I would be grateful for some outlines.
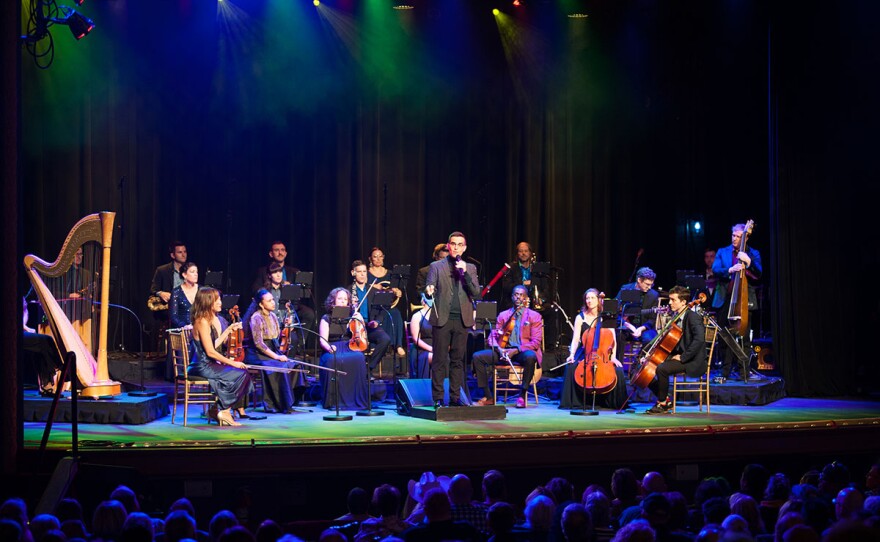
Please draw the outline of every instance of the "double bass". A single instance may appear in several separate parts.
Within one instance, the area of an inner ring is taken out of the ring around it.
[[[652,342],[646,353],[640,361],[641,366],[636,374],[631,380],[632,385],[644,389],[655,379],[657,366],[665,362],[682,338],[683,330],[678,324],[684,317],[688,310],[706,301],[706,293],[700,293],[697,298],[690,302],[684,310],[676,314]]]
[[[612,358],[615,342],[614,329],[601,327],[601,318],[597,318],[589,329],[582,334],[581,345],[575,355],[575,360],[580,357],[580,351],[584,354],[583,360],[577,361],[574,371],[574,383],[597,394],[606,394],[612,391],[617,383],[617,376],[616,367]],[[601,315],[605,293],[599,293],[599,311]]]
[[[741,269],[734,275],[728,284],[730,300],[729,308],[727,317],[731,332],[743,338],[749,331],[748,281],[749,272],[743,264]],[[737,252],[746,252],[747,240],[753,230],[754,220],[748,220],[737,248]],[[741,263],[734,254],[734,258],[737,263]]]
[[[243,344],[244,336],[244,329],[238,329],[230,332],[227,338],[227,356],[238,362],[243,362],[245,358],[245,352]],[[230,324],[240,323],[241,319],[239,309],[237,305],[229,309],[228,313],[231,319]]]

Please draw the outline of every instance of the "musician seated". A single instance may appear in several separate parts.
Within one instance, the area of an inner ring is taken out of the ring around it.
[[[540,368],[542,359],[543,319],[539,313],[528,308],[527,304],[529,296],[528,289],[522,285],[513,286],[512,297],[513,307],[504,311],[499,315],[489,339],[490,349],[479,351],[473,356],[473,366],[476,374],[478,387],[485,390],[485,396],[475,404],[482,406],[494,405],[494,373],[496,365],[509,362],[523,367],[523,374],[520,391],[516,403],[516,408],[524,408],[526,395],[535,372],[536,365]]]
[[[338,286],[330,292],[324,303],[326,313],[319,322],[320,345],[324,351],[320,359],[320,366],[330,369],[337,369],[347,374],[334,377],[333,372],[322,372],[321,377],[322,404],[325,409],[335,408],[337,401],[340,409],[349,410],[358,410],[368,408],[370,399],[364,354],[360,351],[352,350],[350,343],[352,336],[349,326],[344,322],[333,321],[330,314],[334,307],[351,307],[351,299],[348,289]],[[352,319],[359,319],[359,314],[355,313]]]
[[[654,315],[652,311],[658,303],[659,293],[652,288],[656,278],[656,273],[648,267],[643,267],[637,270],[637,281],[622,286],[616,297],[620,300],[624,291],[634,291],[639,292],[639,302],[623,305],[620,310],[624,317],[622,334],[619,338],[619,342],[623,345],[623,341],[638,341],[644,343],[650,342],[657,334],[654,324]]]
[[[294,364],[281,349],[280,340],[282,329],[275,312],[276,306],[273,294],[263,288],[255,293],[243,319],[245,358],[245,364],[284,368],[293,368]],[[291,373],[266,371],[262,374],[263,386],[263,404],[265,412],[291,413],[294,405],[294,388],[306,386],[302,373]]]
[[[428,271],[430,267],[430,263],[423,267],[419,268],[416,275],[416,282],[415,284],[416,290],[419,294],[423,294],[427,283],[427,279]],[[435,261],[446,258],[448,255],[447,243],[441,243],[436,245],[435,246],[432,255],[432,262]]]
[[[668,399],[669,377],[678,374],[685,373],[690,377],[698,377],[706,373],[707,367],[707,361],[705,343],[705,329],[702,317],[694,311],[689,310],[690,292],[686,287],[676,286],[670,290],[669,301],[669,308],[677,314],[682,311],[686,311],[680,323],[682,334],[681,338],[671,352],[669,357],[656,367],[656,379],[648,386],[657,396],[658,401],[654,406],[646,411],[647,414],[659,414],[671,412],[672,402]]]
[[[273,241],[268,252],[269,260],[267,266],[262,266],[257,269],[255,279],[252,285],[252,291],[255,291],[265,286],[266,279],[270,265],[274,263],[279,264],[282,270],[281,285],[291,285],[296,278],[296,274],[300,271],[297,267],[286,265],[287,252],[286,245],[280,241]],[[310,298],[297,301],[293,304],[293,309],[297,314],[299,320],[305,329],[309,330],[313,330],[316,319],[315,311],[309,306],[311,302]],[[310,348],[314,345],[307,339]]]
[[[531,245],[524,241],[516,244],[516,257],[509,270],[502,279],[501,303],[504,308],[509,308],[508,299],[512,299],[513,288],[518,285],[524,285],[528,290],[530,294],[537,294],[535,302],[544,301],[538,298],[546,295],[549,284],[547,277],[532,274],[533,265],[536,258]]]
[[[360,260],[354,260],[351,267],[351,273],[354,280],[351,286],[351,306],[356,308],[356,311],[365,324],[369,342],[372,352],[370,360],[370,370],[376,369],[391,344],[391,338],[379,325],[377,319],[371,318],[371,300],[376,291],[367,284],[368,272],[366,264]]]
[[[563,383],[563,390],[560,399],[560,409],[570,409],[585,408],[588,404],[592,405],[592,390],[575,379],[575,370],[579,362],[584,362],[585,357],[582,342],[585,336],[593,327],[602,327],[600,298],[598,289],[590,288],[584,292],[583,304],[574,321],[572,339],[570,345],[570,354],[567,358]],[[598,405],[609,408],[618,409],[625,403],[627,395],[625,379],[621,364],[617,357],[618,346],[615,333],[609,327],[602,330],[609,332],[612,340],[612,351],[610,355],[610,362],[614,364],[614,369],[616,378],[613,388],[601,394],[597,392],[596,401]]]
[[[429,314],[433,306],[433,299],[428,299],[423,294],[421,298],[422,302],[422,307],[412,315],[410,323],[410,334],[412,341],[410,356],[410,378],[431,379],[430,368],[433,357],[433,333],[429,318]]]
[[[61,368],[63,364],[52,336],[38,333],[28,326],[29,314],[26,301],[23,297],[23,357],[36,371],[37,381],[41,395],[46,396],[54,395],[58,382]]]
[[[402,297],[402,290],[396,287],[392,287],[391,277],[391,271],[384,266],[385,256],[383,250],[378,247],[373,247],[370,253],[367,280],[380,291],[392,291],[398,300]],[[402,360],[406,353],[403,347],[404,343],[404,325],[402,315],[396,307],[390,307],[379,319],[380,325],[391,339],[391,346],[396,349],[397,354]]]
[[[236,361],[223,354],[218,350],[226,341],[229,334],[239,328],[238,323],[223,330],[218,315],[222,308],[222,301],[219,293],[215,288],[203,287],[197,292],[191,311],[193,333],[191,349],[194,353],[187,371],[189,375],[201,377],[208,380],[217,397],[216,407],[209,413],[222,425],[239,426],[232,418],[232,408],[240,408],[245,404],[247,396],[253,389],[253,383],[244,363]]]

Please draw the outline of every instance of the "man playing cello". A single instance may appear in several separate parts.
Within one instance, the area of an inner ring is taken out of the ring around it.
[[[669,377],[677,374],[684,373],[693,378],[698,377],[705,373],[707,368],[707,361],[705,343],[705,329],[702,318],[699,314],[688,309],[688,303],[690,299],[690,292],[686,287],[676,286],[670,290],[669,299],[669,307],[676,314],[686,311],[680,321],[682,335],[679,341],[672,350],[669,357],[656,367],[656,379],[648,386],[657,397],[658,401],[654,406],[646,411],[647,414],[658,414],[669,413],[672,408],[672,402],[668,399]]]

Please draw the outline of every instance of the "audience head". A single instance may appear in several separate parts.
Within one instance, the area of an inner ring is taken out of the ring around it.
[[[868,525],[860,521],[852,519],[845,519],[835,524],[826,531],[823,536],[823,542],[873,541],[880,540],[880,530],[876,527]]]
[[[122,528],[127,515],[126,509],[120,501],[116,500],[108,500],[102,502],[97,506],[93,515],[92,526],[92,535],[96,538],[108,540],[116,540],[122,532]]]
[[[0,520],[0,540],[14,542],[19,542],[22,538],[22,526],[16,521],[5,517]]]
[[[775,526],[774,542],[782,542],[784,533],[793,526],[798,525],[804,525],[804,518],[800,513],[794,512],[789,512],[779,517]]]
[[[696,506],[700,506],[711,498],[718,497],[726,497],[727,495],[722,485],[717,478],[708,478],[701,481],[695,491],[694,496],[694,503]]]
[[[221,510],[214,515],[210,521],[208,530],[210,537],[213,541],[217,541],[222,533],[229,528],[240,524],[237,518],[230,510]]]
[[[612,495],[621,502],[627,503],[631,503],[635,502],[639,494],[640,486],[637,478],[633,471],[627,468],[619,468],[612,474],[611,487]]]
[[[583,505],[576,503],[572,503],[565,507],[562,513],[561,524],[563,534],[568,542],[582,541],[585,542],[592,540],[593,525],[590,517]]]
[[[473,493],[473,487],[469,478],[465,475],[461,474],[456,474],[451,480],[448,490],[448,496],[452,505],[467,505],[472,501]]]
[[[741,476],[739,485],[740,492],[750,496],[757,500],[761,499],[769,477],[769,473],[765,467],[759,464],[749,464],[744,467]]]
[[[428,490],[424,498],[423,503],[426,518],[428,523],[442,521],[451,519],[451,509],[448,497],[445,491],[441,488],[433,488]]]
[[[704,502],[701,508],[704,520],[704,524],[709,525],[720,525],[731,511],[727,499],[723,497],[712,497]]]
[[[671,505],[667,498],[661,493],[652,493],[644,498],[640,503],[641,513],[641,517],[648,521],[651,526],[656,529],[667,525],[671,512]]]
[[[196,525],[195,521],[188,511],[184,508],[179,508],[170,512],[166,518],[164,531],[166,542],[177,542],[184,539],[195,539],[196,533]]]
[[[56,507],[55,515],[62,524],[66,521],[70,519],[84,521],[83,509],[78,500],[71,498],[65,498],[60,501]]]
[[[487,524],[489,531],[496,535],[510,533],[516,522],[516,513],[512,505],[504,502],[497,502],[490,506],[487,513]]]
[[[195,510],[190,500],[184,497],[177,500],[169,507],[169,513],[177,510],[181,510],[185,511],[189,514],[191,518],[195,519]]]
[[[747,521],[742,517],[733,513],[729,515],[722,521],[721,526],[726,532],[730,531],[742,533],[748,533],[749,531]]]
[[[484,475],[482,481],[482,490],[485,502],[492,503],[502,501],[506,498],[507,491],[506,488],[506,482],[503,474],[497,470],[489,470]]]
[[[847,487],[840,490],[834,500],[836,517],[838,520],[845,519],[852,519],[863,509],[864,503],[864,497],[860,491],[851,487]]]
[[[809,499],[804,501],[801,513],[805,519],[805,524],[813,529],[818,533],[824,531],[832,522],[833,512],[825,502],[820,499]]]
[[[594,528],[608,528],[611,524],[611,504],[607,495],[599,491],[595,491],[585,495],[583,501],[585,508],[591,517]]]
[[[72,539],[87,539],[91,537],[87,532],[83,521],[78,519],[67,519],[61,523],[61,530],[69,540]]]
[[[663,475],[657,472],[652,471],[645,474],[642,480],[641,485],[642,492],[644,495],[648,495],[652,493],[663,493],[667,491],[667,486]]]
[[[655,532],[647,521],[643,520],[636,520],[631,522],[619,529],[612,540],[612,542],[656,542],[656,537]]]
[[[807,484],[816,487],[818,486],[820,471],[813,469],[804,473],[799,481],[800,484]]]
[[[375,489],[373,495],[372,503],[375,510],[378,515],[384,517],[392,517],[398,515],[400,511],[400,504],[401,498],[399,490],[394,486],[387,484],[383,484]]]
[[[555,477],[548,482],[545,487],[549,492],[551,497],[557,505],[559,505],[573,500],[574,496],[574,489],[571,483],[567,479],[560,477]]]
[[[686,529],[688,524],[688,509],[686,499],[682,493],[674,491],[664,493],[664,495],[670,503],[670,515],[668,524],[669,528],[674,530],[679,529]]]
[[[29,519],[25,502],[19,498],[10,498],[0,505],[0,518],[4,518],[12,520],[18,523],[21,527],[23,531],[27,531]]]
[[[538,495],[530,500],[527,504],[524,512],[527,524],[531,530],[545,532],[549,532],[552,527],[556,506],[552,499],[548,496],[542,495]]]
[[[243,526],[237,525],[227,529],[221,534],[218,542],[256,542],[253,534]]]
[[[719,526],[710,525],[703,528],[695,537],[694,542],[718,542],[721,538],[723,531]]]
[[[367,491],[360,487],[356,487],[351,489],[348,494],[346,502],[348,511],[354,515],[365,515],[369,513],[370,497]]]
[[[30,531],[35,542],[41,542],[45,534],[53,530],[60,530],[60,523],[55,516],[48,514],[40,514],[33,518],[30,523]]]
[[[763,498],[769,501],[784,501],[790,496],[791,490],[791,485],[788,477],[783,474],[778,473],[773,475],[768,479],[766,487],[764,491]]]
[[[750,496],[742,493],[736,493],[730,497],[730,503],[731,513],[742,517],[747,523],[750,533],[754,535],[763,534],[766,530],[761,515],[757,501]]]
[[[137,512],[141,511],[138,499],[133,490],[124,485],[119,485],[110,495],[110,500],[115,499],[122,503],[128,513]]]
[[[785,532],[782,537],[782,542],[819,542],[820,540],[819,535],[811,528],[805,525],[795,525]]]
[[[319,542],[348,542],[348,541],[345,535],[337,529],[333,528],[329,528],[324,530],[321,534],[319,538]]]
[[[869,469],[866,475],[865,482],[865,487],[867,492],[877,492],[880,488],[880,463],[874,463]]]
[[[842,489],[850,483],[850,474],[848,468],[841,463],[835,461],[825,466],[822,470],[819,476],[818,487],[820,494],[833,497]]]
[[[257,529],[255,535],[256,542],[275,542],[284,535],[284,532],[278,523],[270,519],[267,519],[262,522]]]
[[[863,509],[873,516],[880,516],[880,496],[871,496],[864,500]]]
[[[122,533],[120,537],[120,542],[152,542],[155,536],[153,522],[151,518],[145,514],[137,511],[129,514],[124,523],[122,529]]]

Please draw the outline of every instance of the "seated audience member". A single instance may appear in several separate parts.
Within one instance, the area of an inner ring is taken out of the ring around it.
[[[796,525],[804,525],[804,520],[801,514],[794,512],[789,512],[779,517],[774,528],[774,542],[782,542],[784,533],[788,531],[792,527]]]
[[[743,469],[740,480],[740,493],[748,495],[757,501],[761,499],[768,482],[770,475],[766,468],[759,464],[748,464]]]
[[[220,535],[227,529],[240,524],[235,515],[230,510],[221,510],[213,516],[209,523],[208,533],[211,540],[215,542],[219,539]]]
[[[153,542],[155,534],[152,519],[142,512],[136,511],[130,513],[123,524],[122,531],[119,542]]]
[[[839,491],[834,501],[835,505],[835,513],[837,520],[850,519],[856,519],[860,511],[863,510],[864,498],[859,490],[849,487]]]
[[[410,523],[419,524],[425,522],[424,499],[429,490],[435,488],[441,488],[444,492],[448,491],[449,485],[451,481],[449,477],[443,475],[437,476],[431,471],[423,472],[418,481],[410,479],[407,486],[408,492],[403,514]]]
[[[482,503],[473,502],[473,487],[471,481],[466,475],[458,474],[452,478],[447,492],[451,505],[451,516],[454,521],[463,521],[468,523],[479,531],[484,532],[487,530],[486,519],[488,507]]]
[[[779,511],[781,507],[789,497],[791,491],[790,480],[783,474],[777,473],[769,478],[759,508],[765,527],[768,532],[773,532],[776,522],[779,517]]]
[[[688,512],[686,499],[682,493],[674,491],[662,493],[670,503],[670,514],[668,524],[670,530],[674,533],[684,534],[691,538],[693,537],[693,533],[689,531],[688,524]]]
[[[642,495],[648,495],[652,493],[665,493],[667,490],[667,486],[663,475],[657,472],[652,471],[645,474],[641,483],[641,489]]]
[[[60,523],[56,517],[50,514],[40,514],[33,518],[30,523],[30,529],[35,542],[41,542],[47,533],[54,530],[60,530]]]
[[[397,488],[388,484],[383,484],[374,490],[372,502],[373,508],[379,516],[375,518],[369,518],[363,521],[355,540],[371,540],[399,534],[414,526],[414,524],[400,518],[399,514],[401,509],[401,495]]]
[[[120,484],[110,495],[110,500],[117,500],[122,503],[125,508],[127,513],[129,514],[140,511],[140,507],[138,499],[133,490],[126,486]]]
[[[600,491],[594,491],[584,494],[583,503],[586,510],[590,515],[596,542],[603,542],[611,540],[614,537],[615,529],[612,524],[611,511],[611,502],[607,495]]]
[[[446,493],[441,487],[428,490],[424,498],[424,507],[426,523],[417,525],[403,532],[400,537],[407,542],[437,542],[449,540],[464,541],[478,541],[483,539],[480,533],[472,526],[463,522],[456,522],[452,520],[450,503]]]
[[[78,519],[66,519],[61,524],[61,530],[65,535],[68,540],[79,539],[87,540],[91,537],[86,529],[83,521]]]
[[[262,522],[257,529],[254,537],[256,542],[275,542],[284,535],[283,530],[279,524],[273,520],[267,519]]]
[[[865,482],[865,497],[880,496],[880,462],[879,462],[872,465],[866,475]]]
[[[834,461],[824,467],[820,473],[817,488],[819,492],[819,498],[827,504],[831,505],[833,500],[841,489],[848,486],[851,480],[849,470],[846,466],[841,463]]]
[[[161,539],[165,542],[176,542],[186,539],[197,540],[196,529],[196,523],[192,516],[184,509],[178,509],[170,512],[165,519],[165,526],[164,535]],[[160,538],[156,537],[158,542]]]
[[[822,540],[825,542],[873,541],[880,540],[880,528],[866,524],[860,521],[852,519],[846,519],[838,522],[823,533]]]
[[[338,529],[330,527],[332,528],[325,529],[321,534],[318,540],[320,542],[348,542],[348,538],[341,532]]]
[[[505,477],[499,470],[489,470],[484,474],[481,485],[484,500],[482,502],[489,507],[498,502],[506,502],[507,496],[507,490]]]
[[[758,506],[757,501],[749,495],[741,493],[736,493],[729,498],[731,513],[743,518],[747,523],[749,532],[755,536],[766,533],[766,531]]]
[[[669,525],[669,521],[671,514],[671,505],[668,499],[661,493],[652,493],[644,498],[640,504],[641,518],[647,521],[655,532],[656,539],[659,541],[668,541],[681,542],[690,541],[692,537],[681,534],[673,533]]]
[[[611,491],[613,496],[612,505],[612,519],[617,521],[625,509],[638,505],[639,501],[640,486],[637,478],[634,472],[627,468],[616,469],[612,476],[611,485]]]
[[[17,522],[8,518],[2,518],[0,521],[0,540],[8,541],[21,542],[25,541],[21,525]]]
[[[707,526],[701,530],[696,536],[694,540],[696,542],[720,542],[723,531],[720,527],[716,526]]]
[[[538,495],[528,501],[524,512],[525,520],[523,527],[528,532],[526,536],[528,540],[537,542],[548,540],[553,523],[556,506],[551,497],[543,495]]]
[[[728,499],[721,497],[712,497],[704,502],[702,506],[703,520],[703,525],[721,525],[724,520],[730,513],[730,509]]]
[[[590,516],[582,505],[578,503],[572,503],[565,507],[562,513],[561,520],[561,529],[565,540],[569,542],[591,542],[593,539],[593,528]]]
[[[108,541],[117,540],[121,534],[123,525],[127,515],[125,508],[121,502],[116,500],[108,500],[102,502],[97,506],[93,515],[92,526],[92,540],[101,540]]]
[[[255,542],[254,535],[244,527],[239,525],[227,529],[222,533],[218,542]]]
[[[782,542],[819,542],[821,537],[811,528],[805,525],[795,525],[785,532],[782,537]]]
[[[372,517],[369,513],[370,499],[369,495],[363,488],[355,487],[350,490],[346,500],[348,513],[333,520],[336,522],[361,522]]]
[[[553,540],[561,540],[564,536],[562,529],[562,514],[566,506],[575,503],[574,496],[574,489],[570,482],[566,479],[561,477],[555,477],[548,482],[544,487],[550,492],[550,496],[556,505],[549,537]]]
[[[635,520],[618,530],[611,542],[656,542],[655,532],[650,526],[648,522],[643,520]]]
[[[490,533],[489,542],[511,542],[517,539],[513,532],[514,526],[516,522],[516,512],[511,504],[499,501],[491,505],[488,510],[486,520],[488,532]]]
[[[85,521],[81,504],[76,499],[70,498],[65,498],[60,501],[56,507],[55,511],[55,515],[62,524],[68,520],[74,520]]]

